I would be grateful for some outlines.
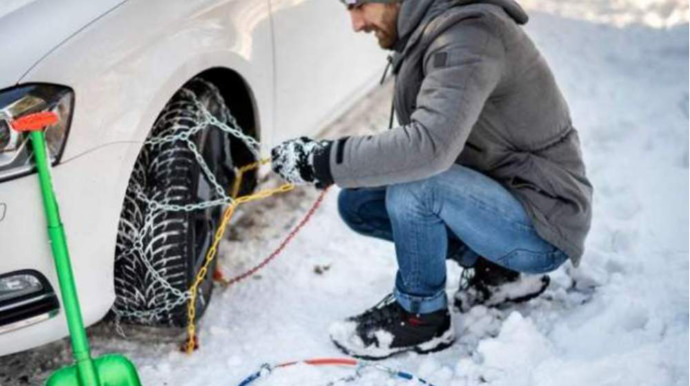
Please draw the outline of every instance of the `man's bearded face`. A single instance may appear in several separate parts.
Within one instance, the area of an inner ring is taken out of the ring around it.
[[[381,48],[386,49],[392,49],[398,38],[397,31],[397,19],[400,7],[399,3],[391,3],[387,4],[377,3],[366,3],[356,6],[352,6],[348,8],[352,23],[353,28],[355,32],[365,32],[367,33],[374,32]]]

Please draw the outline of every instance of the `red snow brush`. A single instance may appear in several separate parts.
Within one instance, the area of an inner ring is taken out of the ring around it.
[[[11,125],[14,130],[20,132],[25,132],[41,130],[46,127],[56,124],[58,121],[58,117],[56,113],[52,112],[42,112],[25,116],[11,122]]]

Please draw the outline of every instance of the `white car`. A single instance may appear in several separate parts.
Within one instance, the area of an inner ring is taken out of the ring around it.
[[[345,8],[336,0],[1,0],[0,5],[0,249],[0,356],[24,350],[64,337],[68,333],[47,234],[39,186],[30,161],[30,148],[25,138],[8,129],[11,120],[32,112],[49,109],[59,114],[60,122],[46,130],[53,165],[53,179],[67,236],[85,323],[89,325],[101,320],[113,307],[125,322],[177,326],[186,324],[186,306],[177,301],[196,275],[219,219],[220,207],[183,211],[159,211],[152,215],[150,201],[183,206],[218,198],[209,170],[221,186],[232,186],[236,167],[252,162],[260,154],[226,129],[235,128],[262,142],[262,157],[273,144],[292,137],[315,134],[373,86],[386,60],[372,38],[353,34]],[[210,277],[201,285],[197,305],[201,314],[211,296]],[[169,133],[191,133],[188,139],[154,142]],[[245,193],[254,188],[251,174],[242,188]],[[215,123],[195,132],[203,118]],[[210,170],[205,169],[190,147],[194,147]]]

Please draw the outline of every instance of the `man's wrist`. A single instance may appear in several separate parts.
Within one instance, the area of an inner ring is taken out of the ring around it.
[[[325,187],[334,184],[330,166],[330,155],[333,142],[328,140],[327,143],[322,147],[316,150],[313,155],[313,166],[315,179],[320,185]]]

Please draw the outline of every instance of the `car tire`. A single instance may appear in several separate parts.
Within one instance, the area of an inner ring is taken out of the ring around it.
[[[182,301],[180,296],[192,286],[201,267],[220,221],[222,205],[190,211],[162,210],[152,207],[151,202],[182,206],[191,205],[220,198],[188,143],[182,140],[155,142],[155,139],[190,131],[199,124],[204,109],[226,125],[233,119],[220,91],[211,83],[196,77],[179,90],[167,104],[157,120],[147,142],[138,156],[127,189],[118,230],[115,263],[115,286],[116,298],[113,310],[118,319],[123,322],[145,325],[181,327],[187,325],[187,301]],[[189,140],[195,145],[208,168],[227,193],[234,182],[236,167],[253,161],[253,154],[242,140],[210,125],[190,136]],[[198,289],[196,300],[196,319],[200,318],[209,304],[213,289],[212,275],[216,264],[216,258]],[[245,176],[243,194],[255,186],[255,173]]]

